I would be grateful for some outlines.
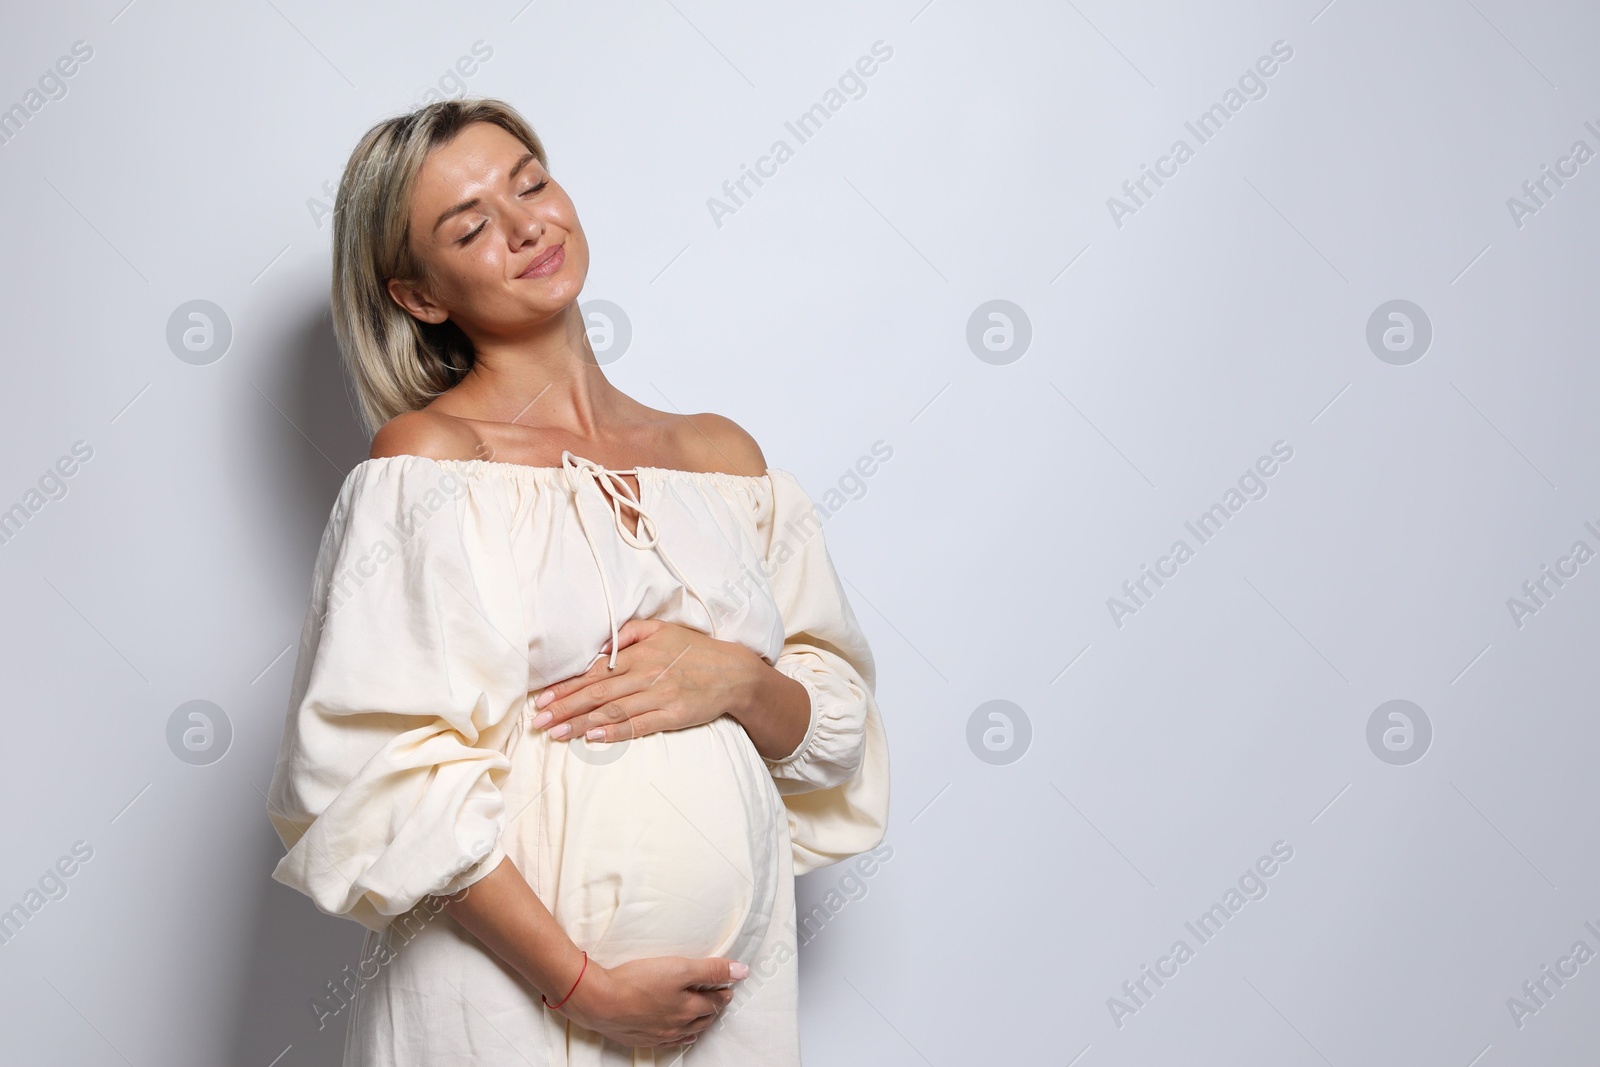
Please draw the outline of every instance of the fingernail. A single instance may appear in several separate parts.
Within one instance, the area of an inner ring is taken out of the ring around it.
[[[593,741],[603,740],[605,731],[603,727],[597,727],[589,730],[585,735],[588,740]]]
[[[535,728],[541,728],[548,724],[553,718],[553,713],[548,711],[540,713],[533,718],[532,725]]]
[[[734,980],[742,980],[749,976],[750,969],[747,965],[741,962],[732,962],[729,969],[730,977]]]
[[[543,708],[554,699],[554,692],[550,689],[546,689],[535,699],[535,708]]]
[[[571,728],[569,723],[563,723],[550,730],[549,735],[550,737],[558,739],[566,737]]]

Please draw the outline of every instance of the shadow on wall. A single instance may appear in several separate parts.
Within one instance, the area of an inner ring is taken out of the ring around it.
[[[349,1012],[319,1019],[312,1002],[330,996],[327,983],[342,976],[347,965],[355,965],[360,958],[365,930],[353,921],[323,915],[307,897],[270,879],[270,872],[283,850],[269,825],[258,854],[262,860],[257,867],[266,886],[259,903],[245,980],[242,986],[231,1063],[301,1067],[341,1067]],[[291,1045],[288,1055],[276,1060]]]
[[[367,456],[370,442],[357,417],[352,387],[347,384],[325,298],[305,305],[293,320],[277,324],[255,344],[249,375],[253,404],[241,397],[242,424],[229,447],[238,449],[237,466],[252,473],[233,482],[230,508],[260,533],[252,565],[276,578],[274,610],[296,615],[294,631],[285,640],[296,640],[310,586],[312,564],[338,489],[352,468]],[[286,700],[293,663],[278,662],[253,686],[258,689],[274,685]]]
[[[302,487],[323,485],[327,476],[335,474],[339,480],[369,452],[369,438],[360,425],[353,386],[348,382],[332,327],[330,307],[323,303],[314,315],[308,308],[306,317],[287,334],[279,378],[271,398],[283,413],[279,415],[266,405],[264,414],[273,417],[277,424],[264,426],[263,447],[296,462],[289,472],[306,476],[290,484]]]
[[[232,1063],[266,1066],[293,1047],[278,1063],[298,1067],[339,1067],[343,1054],[345,1018],[329,1019],[321,1030],[311,1002],[327,994],[326,983],[359,958],[365,930],[353,921],[323,915],[308,898],[270,878],[284,850],[268,819],[265,798],[286,712],[301,621],[310,591],[311,565],[336,494],[346,475],[369,451],[369,439],[361,426],[333,333],[329,307],[308,305],[301,320],[282,329],[273,345],[282,355],[252,376],[269,401],[255,405],[259,415],[243,434],[261,459],[253,468],[264,472],[263,483],[246,487],[253,503],[247,510],[267,526],[262,541],[282,547],[273,572],[296,575],[294,588],[283,592],[296,603],[294,629],[286,638],[296,645],[257,683],[265,689],[263,719],[247,729],[254,735],[245,769],[260,804],[241,836],[254,843],[246,849],[259,888],[245,974],[238,991]]]

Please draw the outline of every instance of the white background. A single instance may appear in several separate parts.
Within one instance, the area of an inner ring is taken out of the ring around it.
[[[593,264],[584,296],[623,307],[634,339],[606,371],[647,405],[732,416],[819,499],[880,439],[894,452],[826,524],[828,544],[875,650],[893,764],[892,857],[804,949],[802,1015],[809,1064],[1541,1065],[1590,1062],[1600,1050],[1600,963],[1588,963],[1519,1027],[1506,1001],[1600,925],[1594,698],[1600,563],[1590,562],[1519,626],[1506,602],[1581,539],[1600,551],[1593,325],[1600,162],[1590,162],[1518,225],[1506,202],[1600,125],[1599,11],[1579,2],[1025,3],[354,3],[117,1],[12,7],[0,38],[0,107],[19,102],[78,40],[94,53],[0,150],[7,389],[0,509],[20,503],[77,440],[94,453],[0,548],[7,728],[0,909],[19,903],[78,840],[94,852],[0,951],[0,1056],[6,1064],[323,1066],[339,1062],[342,1026],[317,1031],[309,1003],[359,950],[361,931],[268,878],[281,850],[264,811],[318,539],[343,475],[364,456],[328,321],[330,189],[361,132],[439,89],[505,98],[535,125],[591,239]],[[1294,455],[1120,627],[1106,603],[1159,557],[1278,440]],[[1156,160],[1278,40],[1294,55],[1120,226],[1106,202]],[[1389,699],[1414,701],[1433,727],[1425,757],[1394,766],[1368,747],[1368,717]],[[1396,366],[1368,347],[1367,319],[1394,298],[1420,305],[1434,334],[1422,358]],[[187,700],[214,702],[232,727],[223,758],[190,766],[168,745],[168,719]],[[222,358],[196,366],[167,344],[168,320],[192,299],[216,303],[233,331]],[[1185,929],[1280,840],[1294,853],[1208,944]],[[968,346],[968,318],[995,298],[1022,308],[1032,341],[989,363]],[[805,144],[786,129],[879,42],[893,53]],[[1107,1001],[1183,938],[1195,955],[1119,1025]],[[795,155],[718,225],[707,203],[782,137]],[[989,700],[1013,701],[1010,758],[995,765],[968,744],[969,719]],[[803,912],[840,883],[838,867],[801,879]],[[479,40],[493,51],[468,77],[445,77]]]

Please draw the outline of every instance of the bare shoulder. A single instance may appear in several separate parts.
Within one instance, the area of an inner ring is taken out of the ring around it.
[[[721,415],[707,412],[686,416],[693,428],[687,436],[687,446],[699,457],[702,469],[720,471],[735,475],[759,477],[767,473],[767,462],[759,446],[753,437],[733,420]]]
[[[445,414],[423,410],[402,413],[384,424],[373,437],[369,458],[405,455],[413,455],[436,459],[479,459],[483,453],[482,438],[465,422]]]

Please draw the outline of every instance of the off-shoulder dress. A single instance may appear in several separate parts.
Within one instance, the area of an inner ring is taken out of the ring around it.
[[[267,812],[287,850],[272,877],[308,895],[323,912],[356,920],[368,930],[360,958],[312,1001],[322,1025],[347,1024],[344,1067],[486,1064],[586,1067],[680,1063],[703,1066],[799,1064],[794,876],[878,846],[888,821],[888,759],[871,652],[824,544],[822,513],[791,473],[774,467],[759,477],[642,466],[619,472],[566,452],[559,467],[400,455],[363,460],[344,479],[321,540]],[[626,620],[663,619],[743,644],[805,687],[812,703],[809,727],[794,753],[766,760],[734,718],[609,744],[556,740],[529,725],[540,689],[586,670]],[[752,966],[719,1022],[688,1049],[627,1050],[545,1008],[533,987],[450,918],[437,899],[467,888],[509,857],[570,937],[602,966],[659,955],[727,956]],[[636,496],[621,474],[637,475]]]

